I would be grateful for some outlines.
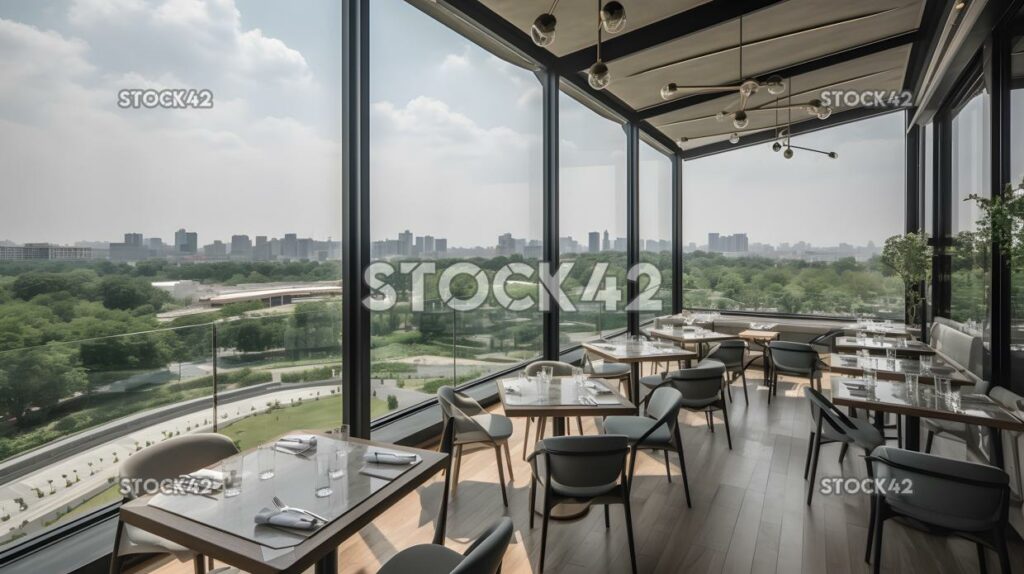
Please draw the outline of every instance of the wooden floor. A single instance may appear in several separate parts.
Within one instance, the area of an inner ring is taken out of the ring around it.
[[[811,507],[805,505],[805,482],[802,477],[811,419],[809,408],[797,383],[780,383],[778,400],[768,406],[759,371],[750,370],[750,406],[745,405],[738,383],[733,389],[734,402],[730,411],[734,450],[728,451],[723,423],[716,417],[716,433],[709,432],[702,415],[683,415],[683,435],[694,508],[686,508],[677,457],[671,456],[673,482],[667,483],[663,459],[642,454],[632,496],[639,572],[745,573],[842,573],[871,571],[863,558],[868,516],[866,496],[824,496],[816,493]],[[502,507],[493,450],[481,450],[465,456],[458,494],[451,500],[447,546],[461,551],[498,516],[511,515],[517,528],[503,564],[503,574],[537,572],[541,530],[528,528],[529,467],[522,459],[524,419],[514,419],[517,431],[511,442],[515,478],[509,485],[510,507]],[[371,573],[400,549],[431,541],[441,490],[440,477],[407,497],[340,548],[340,572]],[[570,574],[630,572],[621,507],[613,507],[611,528],[606,530],[600,510],[574,522],[551,522],[545,571]],[[888,522],[882,559],[884,572],[958,573],[978,571],[974,545],[963,540],[935,538]],[[865,476],[864,464],[859,456],[848,456],[841,468],[837,461],[839,445],[824,446],[818,477]],[[165,560],[139,571],[163,574],[187,574],[192,565]],[[1024,544],[1016,538],[1010,548],[1014,571],[1024,573]],[[963,458],[963,445],[936,439],[936,453]],[[989,571],[998,572],[996,556],[989,552]],[[585,433],[596,433],[595,420],[585,420]]]

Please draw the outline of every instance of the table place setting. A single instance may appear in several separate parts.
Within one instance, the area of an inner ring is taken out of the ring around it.
[[[364,464],[358,473],[371,477],[390,481],[397,478],[411,467],[421,462],[421,457],[416,454],[399,452],[372,447],[365,451],[362,458]]]
[[[317,445],[317,436],[309,434],[303,434],[301,435],[290,435],[282,437],[274,445],[274,449],[282,453],[300,455],[315,450]]]

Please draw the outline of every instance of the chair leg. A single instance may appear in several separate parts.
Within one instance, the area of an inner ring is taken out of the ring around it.
[[[508,507],[508,501],[505,482],[504,472],[503,468],[504,464],[502,460],[501,449],[500,445],[496,444],[494,446],[499,475],[499,479],[504,507]]]
[[[1005,532],[1002,530],[997,530],[994,536],[996,551],[997,552],[1000,565],[1001,574],[1011,574],[1011,568],[1008,547]]]
[[[689,487],[682,442],[681,435],[679,428],[676,425],[675,434],[675,438],[677,453],[680,460],[681,473],[683,481],[687,504],[688,508],[692,508],[692,506]]]
[[[721,409],[723,416],[724,424],[727,436],[727,441],[729,450],[732,450],[731,431],[729,423],[728,412],[726,401],[723,399],[721,402]]]
[[[821,415],[819,414],[817,426],[815,433],[809,479],[807,498],[807,505],[810,506],[815,488],[815,481],[821,444],[821,428],[822,422]]]
[[[546,551],[547,534],[549,521],[550,508],[546,489],[543,504],[542,530],[541,537],[541,546],[539,566],[538,573],[543,574],[544,570],[544,563]]]
[[[929,455],[932,448],[933,440],[936,432],[930,430],[927,435],[925,448],[924,452]]]
[[[745,368],[741,372],[741,381],[742,381],[745,404],[749,404],[749,400],[747,388],[747,381],[745,375]]]
[[[896,414],[897,438],[897,444],[899,448],[903,448],[904,441],[903,440],[903,418],[900,414]]]
[[[452,478],[451,497],[454,498],[457,493],[463,446],[461,445],[456,445],[455,450],[454,468],[452,474]]]
[[[636,554],[634,540],[629,493],[626,491],[624,498],[624,511],[626,524],[628,544],[629,548],[631,564],[633,574],[637,573]]]
[[[524,437],[523,453],[522,458],[525,462],[527,456],[528,452],[527,452],[530,441],[530,431],[531,423],[534,417],[526,417],[526,429]]]
[[[987,566],[986,562],[985,549],[984,545],[980,543],[976,543],[976,550],[979,567],[979,574],[987,574]]]
[[[546,433],[547,417],[539,417],[537,425],[537,442],[542,441]]]
[[[113,549],[111,556],[109,571],[109,574],[121,574],[121,569],[122,559],[119,554],[119,550],[123,534],[124,524],[118,518],[115,534]]]
[[[509,481],[513,483],[515,480],[513,472],[510,454],[510,449],[508,443],[504,442],[502,446],[505,452],[505,456],[509,477]]]
[[[843,443],[841,447],[839,458],[839,463],[841,466],[843,462],[847,453],[849,447],[849,443]]]
[[[707,425],[711,432],[714,433],[714,424],[712,414],[710,411],[705,411],[706,417]]]
[[[530,510],[529,515],[529,525],[530,529],[534,529],[536,511],[535,513],[535,501],[537,480],[531,475],[529,492],[530,500],[529,506]]]
[[[576,419],[579,435],[583,435],[584,434],[581,417],[576,417]]]
[[[604,507],[604,518],[606,529],[610,528],[609,504],[605,504]]]
[[[882,505],[882,498],[878,497],[879,502],[876,509],[875,516],[873,543],[873,563],[872,565],[874,574],[880,574],[881,570],[881,561],[883,538],[884,519]]]
[[[670,484],[671,482],[671,475],[669,459],[669,453],[668,449],[663,451],[667,479]]]
[[[635,468],[636,460],[638,454],[638,450],[634,447],[630,449],[629,456],[629,463],[627,483],[627,490],[628,492],[631,488],[635,472]]]
[[[867,537],[864,558],[865,563],[870,563],[870,559],[873,546],[874,526],[877,509],[876,494],[871,494],[870,499],[870,513],[867,533]]]
[[[809,440],[805,462],[805,468],[804,472],[803,477],[806,482],[810,466],[811,456],[814,441],[815,433],[812,431],[809,436]]]

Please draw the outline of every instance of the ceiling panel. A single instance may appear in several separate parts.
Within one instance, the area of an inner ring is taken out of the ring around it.
[[[598,3],[594,0],[559,0],[554,12],[558,23],[554,42],[546,48],[556,55],[561,56],[596,44]],[[620,0],[626,8],[627,26],[625,33],[703,4],[709,0]],[[548,12],[553,0],[481,0],[482,4],[528,34],[536,16]]]

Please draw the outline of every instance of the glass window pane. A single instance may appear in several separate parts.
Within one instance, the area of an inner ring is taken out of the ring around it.
[[[886,238],[903,233],[905,203],[904,114],[895,113],[794,137],[792,144],[839,154],[837,159],[797,148],[788,160],[766,143],[687,162],[684,171],[683,201],[684,267],[684,304],[689,308],[775,312],[835,316],[863,315],[903,320],[903,291],[900,281],[883,268],[878,258]]]
[[[0,461],[19,456],[31,463],[0,481],[1,549],[120,500],[116,478],[120,465],[138,452],[171,437],[215,429],[248,446],[292,428],[328,428],[341,422],[340,370],[341,104],[341,6],[333,0],[313,0],[298,10],[281,3],[195,3],[195,10],[175,10],[154,2],[108,2],[101,14],[67,0],[42,3],[4,3],[0,8],[0,39],[6,60],[22,64],[0,66],[0,177],[11,190],[0,213],[0,360]],[[96,438],[94,442],[71,442],[70,436]]]
[[[600,116],[563,92],[560,96],[559,210],[560,258],[562,263],[573,263],[573,269],[563,284],[563,289],[575,307],[575,311],[563,310],[560,317],[560,342],[563,347],[609,335],[626,327],[625,301],[626,247],[626,138],[622,126]]]
[[[510,263],[527,264],[533,271],[542,255],[542,106],[539,81],[533,73],[492,55],[402,0],[382,0],[371,3],[371,258],[394,266],[399,287],[394,307],[372,312],[372,396],[374,417],[433,398],[441,385],[462,385],[541,354],[542,313],[534,303],[524,310],[509,310],[490,287],[497,275]],[[536,300],[536,275],[513,274],[503,284],[509,298]],[[463,300],[482,294],[482,301],[457,305],[447,297],[442,278],[466,265],[476,266],[486,280],[483,292],[469,274],[459,274],[451,283],[450,295]],[[416,305],[410,274],[401,273],[400,265],[417,263],[426,273],[422,308]]]
[[[642,300],[658,308],[640,312],[641,322],[671,312],[672,274],[672,201],[674,191],[672,187],[672,163],[675,159],[667,156],[645,142],[641,142],[639,158],[639,179],[640,187],[639,212],[640,262],[651,265],[657,272],[656,276],[641,275],[640,293],[645,293],[654,286],[648,281],[657,281],[658,287],[649,298],[645,295]]]

